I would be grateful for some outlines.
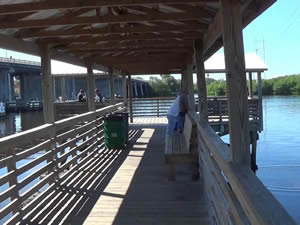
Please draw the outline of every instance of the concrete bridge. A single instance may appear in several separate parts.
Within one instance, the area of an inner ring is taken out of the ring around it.
[[[37,99],[42,100],[41,70],[41,64],[38,62],[0,57],[0,101],[7,102],[11,102],[17,99],[28,101],[32,99]],[[57,100],[60,96],[67,100],[75,100],[78,92],[81,88],[87,90],[87,74],[55,74],[53,77],[53,84],[55,90],[54,94]],[[95,74],[95,87],[99,89],[102,95],[107,98],[110,96],[110,83],[109,76],[104,73]],[[146,80],[132,78],[132,89],[133,97],[148,97],[149,86]],[[114,78],[115,94],[121,96],[122,96],[122,78],[117,76]]]

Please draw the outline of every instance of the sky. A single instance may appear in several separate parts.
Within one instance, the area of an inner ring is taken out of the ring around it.
[[[265,63],[269,70],[263,75],[263,79],[267,79],[280,76],[300,73],[300,0],[277,0],[277,2],[273,5],[254,21],[244,29],[244,39],[245,53],[257,53]],[[68,66],[64,64],[56,62],[52,62],[53,68],[53,73],[59,73],[66,72],[75,73],[86,72],[84,68]],[[39,61],[39,57],[30,56],[28,55],[0,49],[0,57],[10,57],[27,60]],[[222,53],[221,49],[218,53]],[[144,78],[150,78],[148,76]]]

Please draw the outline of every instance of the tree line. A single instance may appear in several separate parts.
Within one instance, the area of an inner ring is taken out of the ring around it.
[[[300,95],[300,74],[296,75],[289,75],[270,79],[266,79],[262,81],[262,91],[263,95]],[[150,95],[153,97],[166,97],[175,96],[179,92],[181,85],[181,81],[169,75],[162,75],[161,79],[156,77],[151,77],[149,82],[150,86]],[[226,80],[216,80],[211,78],[207,78],[206,81],[207,88],[207,92],[208,96],[226,96]],[[256,80],[253,80],[253,94],[257,96],[257,89],[258,85]],[[197,93],[197,86],[195,83],[194,88],[194,92]],[[247,84],[249,87],[249,80]]]

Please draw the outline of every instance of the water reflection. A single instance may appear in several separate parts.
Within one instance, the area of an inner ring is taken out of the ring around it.
[[[1,117],[0,118],[0,137],[2,137],[17,133],[23,131],[42,125],[44,121],[43,118],[43,112],[21,112],[19,113],[10,113],[5,116]]]

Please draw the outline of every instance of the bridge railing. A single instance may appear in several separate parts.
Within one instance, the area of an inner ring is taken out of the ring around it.
[[[256,176],[250,168],[250,165],[237,165],[232,163],[230,148],[221,139],[209,125],[206,121],[199,121],[198,116],[194,113],[188,113],[197,122],[197,134],[199,158],[199,164],[202,182],[204,186],[204,191],[209,204],[209,213],[212,224],[225,224],[248,225],[252,224],[263,225],[297,225],[294,221],[282,206]]]
[[[106,114],[124,110],[123,103],[110,106],[91,112],[58,121],[53,124],[46,124],[39,127],[0,139],[1,152],[0,169],[1,174],[0,181],[0,223],[15,224],[36,206],[43,199],[59,185],[67,185],[74,177],[78,175],[76,171],[84,165],[89,164],[91,159],[100,154],[104,150],[103,118]]]
[[[13,58],[10,58],[0,57],[0,62],[5,63],[10,63],[19,64],[26,65],[41,66],[41,63],[39,62],[24,60],[17,59]]]

